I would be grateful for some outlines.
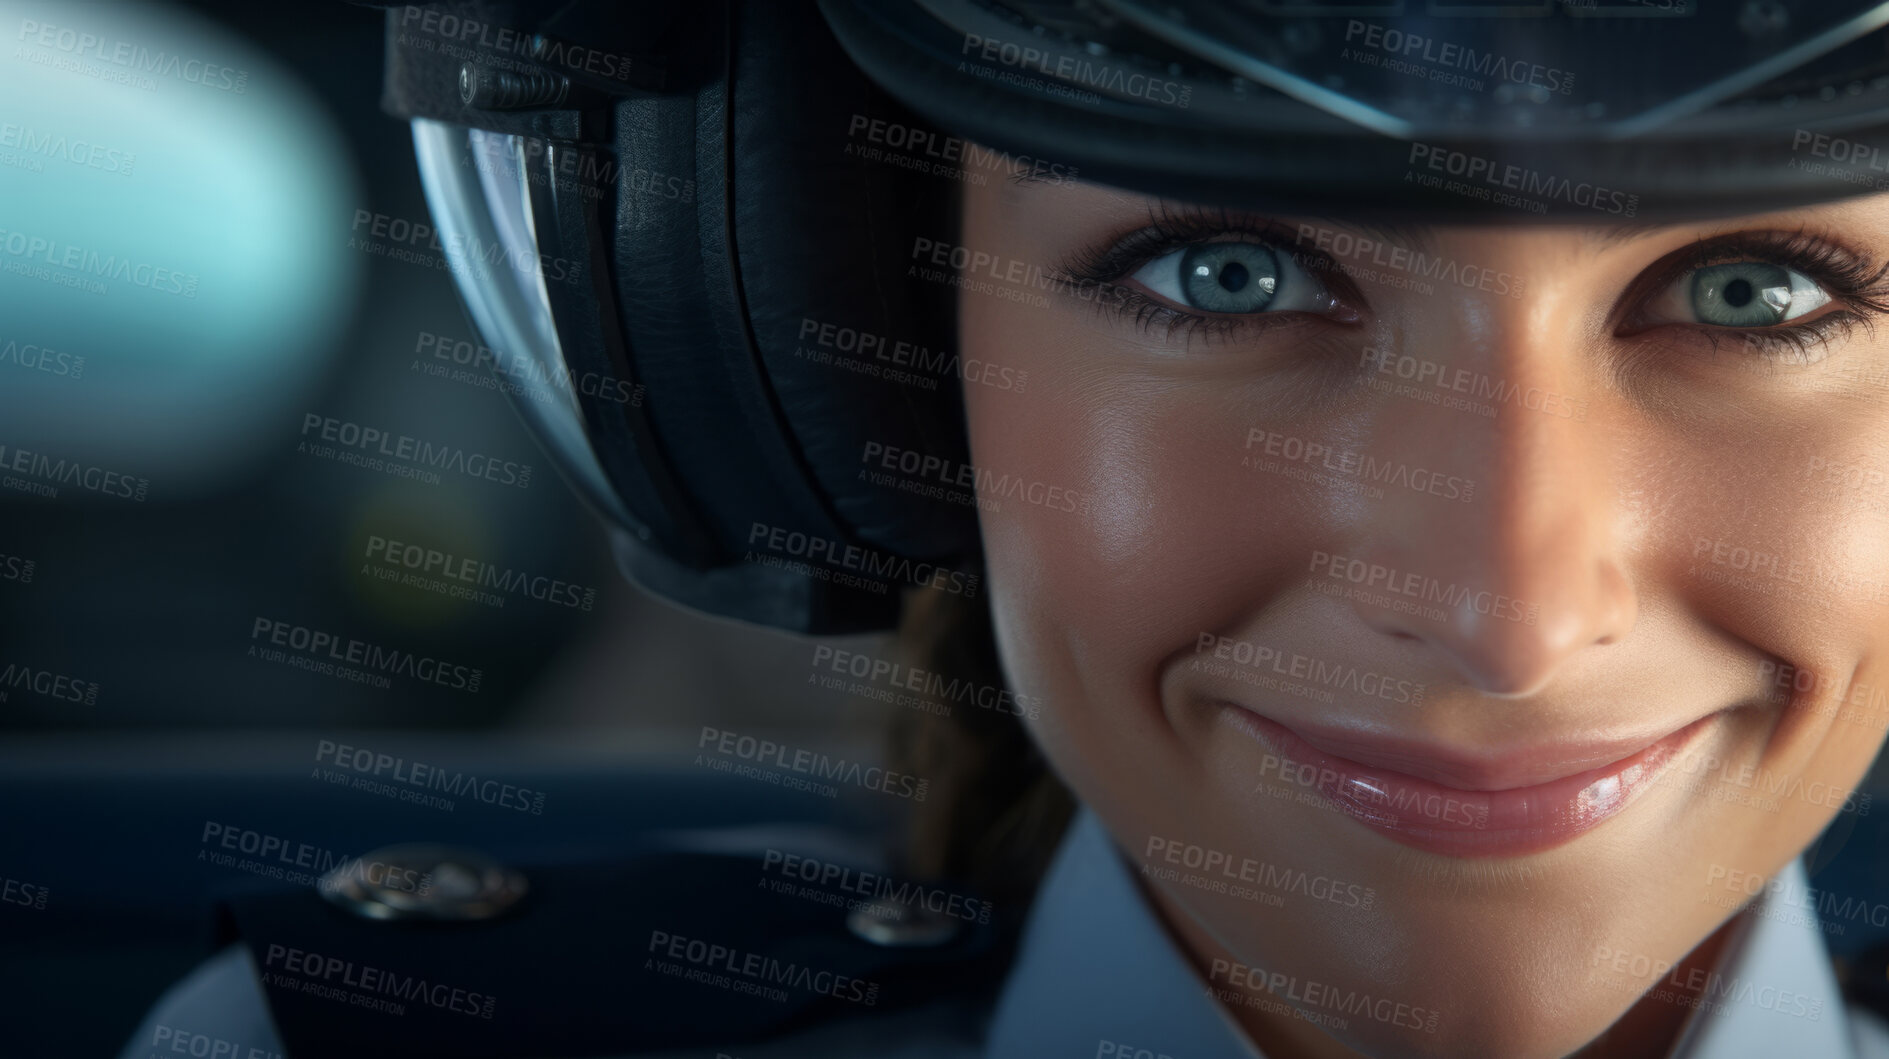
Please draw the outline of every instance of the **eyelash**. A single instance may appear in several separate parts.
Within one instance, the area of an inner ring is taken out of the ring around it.
[[[1667,326],[1683,327],[1704,338],[1716,354],[1724,341],[1732,341],[1758,358],[1775,363],[1805,365],[1821,360],[1833,342],[1849,336],[1859,326],[1872,335],[1875,319],[1889,313],[1889,262],[1878,265],[1802,228],[1795,232],[1745,232],[1702,240],[1659,261],[1628,288],[1621,302],[1631,311],[1690,272],[1713,265],[1742,261],[1759,261],[1792,269],[1816,282],[1842,307],[1801,324],[1751,329],[1655,322],[1630,335]]]
[[[1077,251],[1054,270],[1059,285],[1078,290],[1097,285],[1117,293],[1118,302],[1095,298],[1098,309],[1113,316],[1126,317],[1139,332],[1152,334],[1159,328],[1162,338],[1225,337],[1303,322],[1303,313],[1248,314],[1203,314],[1169,305],[1140,290],[1118,283],[1147,263],[1173,251],[1235,235],[1296,259],[1301,267],[1315,274],[1341,301],[1362,303],[1362,296],[1329,256],[1294,247],[1294,230],[1278,222],[1220,210],[1162,205],[1151,208],[1148,224],[1108,245]]]
[[[1151,209],[1148,224],[1108,245],[1078,251],[1056,269],[1058,282],[1069,287],[1101,286],[1119,293],[1117,302],[1095,299],[1100,311],[1128,319],[1138,331],[1165,338],[1227,337],[1301,322],[1301,313],[1204,314],[1173,306],[1118,281],[1168,252],[1237,235],[1295,258],[1303,268],[1316,274],[1341,301],[1362,304],[1365,299],[1331,257],[1295,246],[1295,231],[1283,224],[1230,211],[1160,205]],[[1755,232],[1703,239],[1655,264],[1631,285],[1621,301],[1633,311],[1686,274],[1711,265],[1742,261],[1760,261],[1792,269],[1816,282],[1844,307],[1802,324],[1753,329],[1656,322],[1642,330],[1666,326],[1684,327],[1705,338],[1716,353],[1722,341],[1733,340],[1764,360],[1806,365],[1822,358],[1818,352],[1860,326],[1873,335],[1874,319],[1889,314],[1889,261],[1877,265],[1802,229],[1793,233]]]

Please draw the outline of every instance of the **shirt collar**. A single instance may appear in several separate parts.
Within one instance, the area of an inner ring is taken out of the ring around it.
[[[1149,907],[1102,825],[1089,810],[1079,810],[1036,897],[1017,962],[997,1008],[986,1054],[987,1059],[1039,1059],[1043,1056],[1117,1056],[1123,1059],[1265,1059],[1249,1045]]]
[[[1793,859],[1767,889],[1766,895],[1740,916],[1739,932],[1719,968],[1705,978],[1702,1003],[1672,1054],[1672,1059],[1732,1059],[1736,1057],[1797,1055],[1853,1059],[1855,1052],[1848,1029],[1848,1014],[1823,941],[1813,890],[1800,860]],[[1664,978],[1656,988],[1673,984]]]
[[[1036,899],[1014,969],[1003,991],[988,1040],[986,1059],[1034,1059],[1046,1055],[1119,1056],[1123,1059],[1264,1059],[1219,1003],[1153,912],[1098,818],[1082,808],[1071,824]],[[1845,1009],[1822,941],[1818,917],[1801,896],[1811,893],[1802,864],[1794,859],[1765,898],[1753,905],[1720,968],[1707,981],[1706,999],[1684,1032],[1670,1059],[1739,1059],[1750,1056],[1797,1055],[1853,1059]]]

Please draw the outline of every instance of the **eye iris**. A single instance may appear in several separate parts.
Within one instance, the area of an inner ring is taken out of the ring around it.
[[[1272,249],[1257,244],[1222,242],[1195,247],[1184,255],[1180,263],[1182,290],[1190,307],[1212,312],[1231,313],[1252,313],[1262,309],[1273,300],[1278,290],[1279,268]]]
[[[1791,304],[1791,276],[1785,268],[1758,262],[1740,262],[1702,268],[1695,275],[1692,295],[1693,309],[1699,322],[1721,326],[1744,327],[1775,324],[1783,319]]]

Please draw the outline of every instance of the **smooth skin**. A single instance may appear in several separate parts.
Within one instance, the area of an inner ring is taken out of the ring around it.
[[[1280,891],[1281,904],[1141,874],[1158,910],[1211,985],[1236,1000],[1259,994],[1223,971],[1231,962],[1342,990],[1402,1004],[1324,1026],[1236,1002],[1227,1008],[1271,1059],[1346,1056],[1540,1057],[1664,1055],[1690,1010],[1646,992],[1671,983],[1632,966],[1711,966],[1744,894],[1727,889],[1729,871],[1773,876],[1826,827],[1877,755],[1889,717],[1881,657],[1889,631],[1889,499],[1868,484],[1889,470],[1889,338],[1859,324],[1798,358],[1767,358],[1745,332],[1671,320],[1648,323],[1647,303],[1676,304],[1641,279],[1702,238],[1738,232],[1815,233],[1872,260],[1889,242],[1889,201],[1875,198],[1729,221],[1621,229],[1513,222],[1479,227],[1393,230],[1275,217],[1399,245],[1520,280],[1508,293],[1431,278],[1329,253],[1322,276],[1349,306],[1335,315],[1292,313],[1227,331],[1137,325],[1136,299],[1182,309],[1130,275],[1043,291],[1049,306],[993,293],[1033,266],[1054,270],[1145,225],[1161,203],[1110,188],[997,180],[966,188],[962,246],[996,256],[959,297],[962,353],[1030,374],[1026,393],[965,384],[972,457],[978,468],[1061,487],[1082,497],[1077,511],[1013,497],[980,512],[1001,657],[1015,689],[1046,704],[1029,728],[1063,779],[1100,816],[1136,870],[1163,865],[1148,849],[1172,842],[1257,860],[1373,896],[1367,904]],[[1406,846],[1268,778],[1267,748],[1229,720],[1242,707],[1289,725],[1324,723],[1451,748],[1486,761],[1618,736],[1667,733],[1708,717],[1685,756],[1619,814],[1556,848],[1517,856],[1449,856]],[[1420,705],[1339,689],[1326,701],[1200,665],[1204,632],[1424,686]],[[1426,615],[1320,591],[1316,554],[1352,557],[1526,604],[1533,624],[1462,607]],[[1388,483],[1374,496],[1346,473],[1306,474],[1253,466],[1253,430],[1474,481],[1471,501]],[[1463,369],[1555,401],[1503,401],[1491,415],[1366,383],[1405,381],[1374,369],[1367,347]]]

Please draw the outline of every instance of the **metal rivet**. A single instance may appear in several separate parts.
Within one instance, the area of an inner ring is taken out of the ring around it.
[[[429,843],[387,846],[337,866],[323,877],[318,888],[326,899],[366,919],[480,921],[500,915],[519,901],[529,890],[525,876],[476,851]]]
[[[909,906],[868,905],[848,914],[847,923],[849,930],[861,939],[880,946],[896,948],[940,946],[956,937],[960,928],[960,921],[947,915]]]
[[[459,85],[462,104],[484,110],[507,110],[557,106],[563,102],[571,89],[568,78],[545,71],[530,70],[517,72],[497,70],[473,63],[464,63],[460,72]]]

